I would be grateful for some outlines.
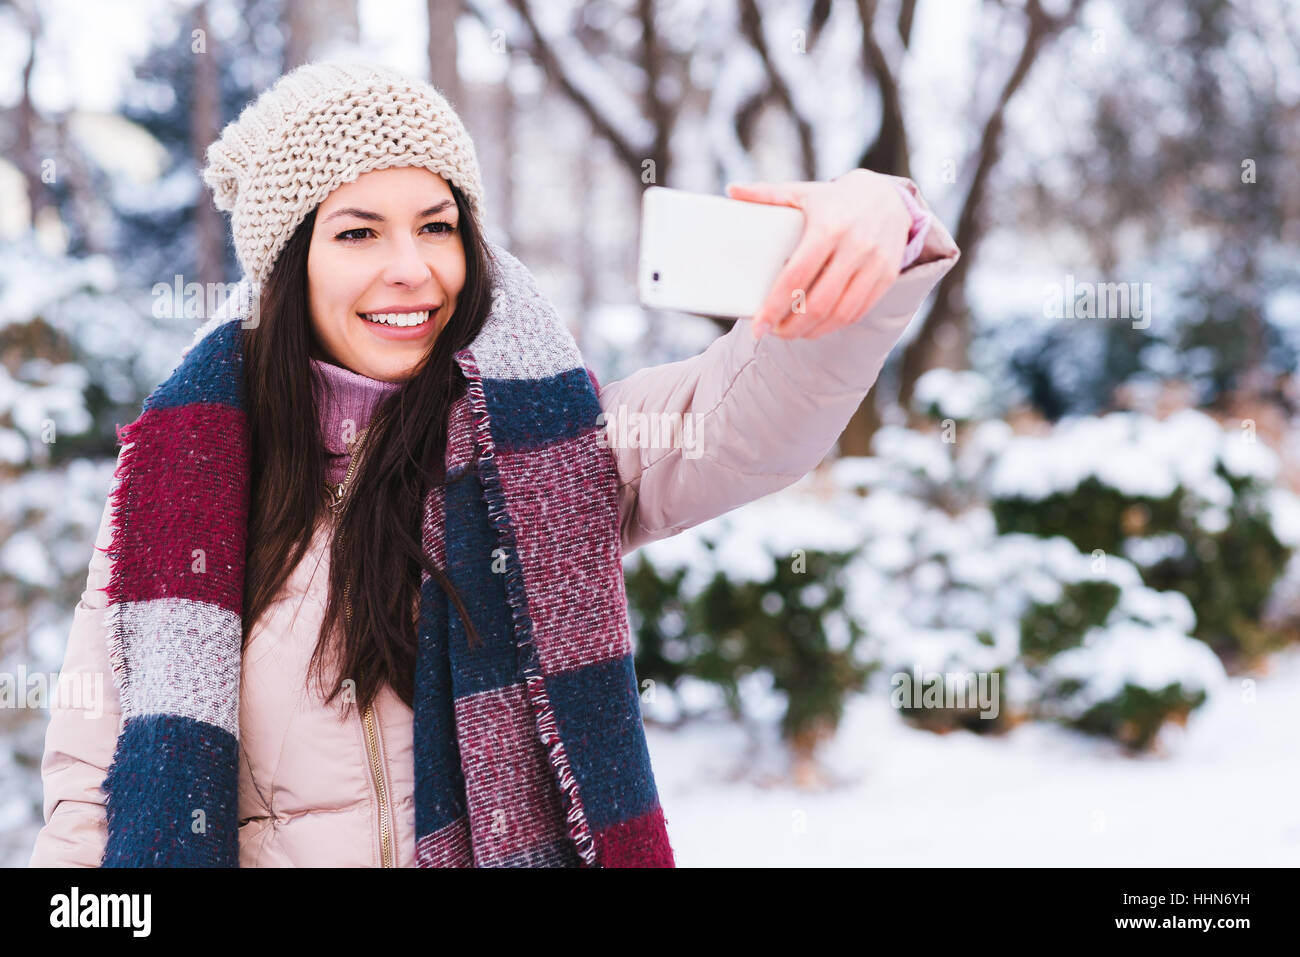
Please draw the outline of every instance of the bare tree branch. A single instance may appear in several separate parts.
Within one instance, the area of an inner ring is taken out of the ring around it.
[[[966,323],[964,293],[965,279],[974,260],[979,238],[985,229],[982,213],[990,176],[1001,155],[1001,142],[1007,107],[1027,77],[1033,64],[1049,39],[1063,30],[1075,20],[1085,0],[1072,0],[1067,11],[1055,18],[1043,11],[1040,0],[1028,0],[1025,10],[1029,23],[1020,55],[1000,94],[996,105],[985,123],[976,152],[976,164],[953,235],[955,242],[964,254],[938,285],[933,306],[915,336],[904,348],[898,402],[905,410],[910,403],[916,381],[925,369],[939,329],[946,323],[952,323],[956,332],[964,336]]]
[[[458,47],[455,25],[463,9],[462,0],[426,0],[426,17],[428,25],[428,34],[426,50],[430,80],[458,112],[466,109],[465,93],[457,65]]]
[[[900,39],[904,48],[910,48],[911,34],[914,22],[916,5],[916,0],[904,0],[900,6],[897,26]]]
[[[829,19],[832,9],[831,0],[815,0],[810,11],[808,33],[808,49],[812,49],[820,38],[822,31]]]
[[[191,54],[194,64],[192,100],[190,120],[190,140],[197,169],[202,167],[206,161],[206,148],[219,136],[221,124],[220,72],[217,65],[220,54],[218,43],[210,28],[208,2],[201,0],[194,7],[194,24],[209,40],[204,52]],[[206,283],[220,282],[224,277],[225,224],[221,214],[206,194],[201,193],[195,212],[194,226],[197,249],[197,265],[200,281]]]
[[[753,0],[740,0],[740,21],[742,33],[746,36],[765,66],[773,92],[788,112],[795,125],[800,144],[801,164],[804,179],[813,179],[816,174],[816,154],[811,126],[796,107],[790,89],[777,69],[772,59],[762,28],[762,16]]]
[[[36,153],[36,130],[39,118],[31,98],[31,78],[34,68],[38,43],[43,28],[39,12],[32,6],[25,3],[11,5],[23,23],[29,42],[29,49],[21,70],[20,97],[17,106],[17,127],[15,139],[15,158],[26,182],[32,223],[36,224],[38,212],[53,203],[40,174],[40,163]]]
[[[530,51],[540,66],[587,118],[596,132],[609,142],[615,153],[629,168],[639,173],[646,151],[628,140],[609,118],[605,116],[569,76],[552,47],[540,30],[526,0],[509,0],[527,28],[532,46]],[[656,158],[656,162],[662,165],[667,161]]]
[[[646,77],[646,100],[651,122],[654,130],[654,139],[651,156],[656,164],[656,182],[666,182],[671,163],[669,152],[669,139],[672,126],[672,111],[661,97],[660,82],[664,74],[665,60],[658,36],[655,20],[655,0],[638,0],[638,14],[642,29],[642,64]]]
[[[899,88],[883,51],[875,39],[873,30],[877,4],[876,0],[858,0],[857,8],[862,29],[862,54],[865,71],[875,77],[881,98],[882,114],[880,127],[876,139],[858,162],[860,167],[897,175],[909,176],[910,169],[905,127]]]

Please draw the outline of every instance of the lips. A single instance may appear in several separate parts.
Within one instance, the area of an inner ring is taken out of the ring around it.
[[[412,304],[389,304],[358,313],[364,315],[387,314],[398,314],[423,311],[435,311],[441,307],[441,303],[416,303]]]

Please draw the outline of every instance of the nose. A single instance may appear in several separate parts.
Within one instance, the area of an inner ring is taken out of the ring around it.
[[[404,284],[414,289],[423,285],[431,273],[431,268],[421,255],[414,239],[408,236],[396,239],[390,248],[388,260],[382,274],[383,281],[387,284]]]

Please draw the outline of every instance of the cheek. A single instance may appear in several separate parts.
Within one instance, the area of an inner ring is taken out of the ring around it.
[[[315,257],[309,257],[307,272],[308,297],[314,318],[328,319],[351,311],[366,286],[364,278],[355,275],[355,266],[348,261],[347,257],[332,255],[327,248]]]
[[[330,259],[328,252],[313,245],[309,250],[307,265],[307,294],[314,318],[317,309],[324,307],[330,299],[330,287],[329,278],[332,274]]]
[[[466,276],[466,262],[463,252],[459,252],[453,267],[448,270],[446,281],[449,293],[454,297],[458,297],[463,290]]]

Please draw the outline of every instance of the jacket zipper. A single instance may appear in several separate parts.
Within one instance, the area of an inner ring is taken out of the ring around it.
[[[366,731],[372,770],[376,784],[378,802],[380,811],[381,867],[393,867],[392,850],[391,825],[388,814],[387,790],[382,767],[381,749],[378,743],[375,728],[375,721],[372,708],[367,705],[362,718]]]
[[[381,867],[393,867],[392,830],[388,801],[388,791],[384,774],[382,747],[377,734],[373,706],[366,705],[361,714],[361,721],[373,780],[375,784],[379,819]],[[331,512],[337,512],[341,506],[347,487],[351,480],[357,463],[362,442],[368,430],[368,425],[358,438],[343,481],[335,486],[329,486],[331,501],[328,506]],[[344,600],[345,620],[350,626],[351,616],[350,593],[350,579],[345,578]]]

